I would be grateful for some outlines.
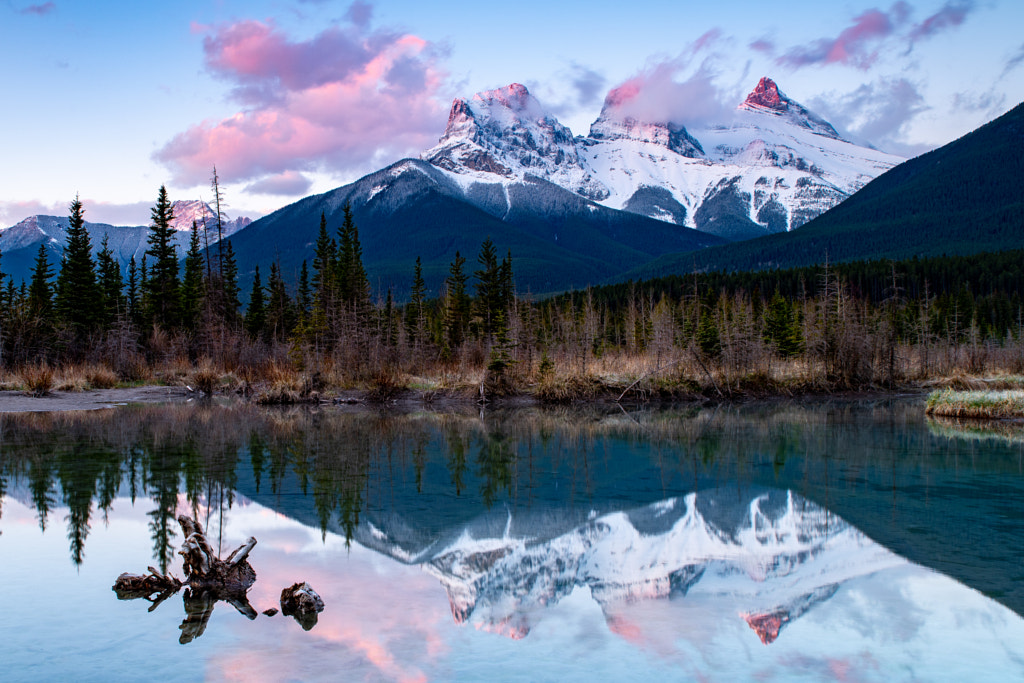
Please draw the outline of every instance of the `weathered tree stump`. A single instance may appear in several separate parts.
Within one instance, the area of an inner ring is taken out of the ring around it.
[[[184,515],[179,515],[178,520],[185,538],[179,554],[183,556],[187,584],[194,589],[209,589],[226,594],[243,594],[252,586],[256,579],[256,573],[246,558],[258,541],[251,536],[247,542],[230,554],[226,560],[220,559],[207,539],[200,522]]]
[[[201,636],[205,631],[216,603],[221,600],[226,601],[250,620],[255,619],[258,614],[248,601],[246,593],[256,580],[256,572],[246,559],[258,541],[251,537],[224,560],[220,559],[207,538],[200,523],[182,514],[178,519],[185,538],[179,554],[183,556],[184,582],[149,567],[149,575],[122,574],[116,579],[113,589],[121,600],[144,598],[152,602],[151,611],[181,588],[187,586],[183,598],[186,617],[181,625],[180,643],[186,644]]]
[[[307,632],[315,626],[318,620],[318,613],[323,611],[325,605],[322,599],[307,582],[300,582],[282,590],[280,602],[282,615],[292,616],[301,626]]]

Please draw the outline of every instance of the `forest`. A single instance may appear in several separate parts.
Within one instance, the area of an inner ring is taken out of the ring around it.
[[[256,269],[244,311],[231,241],[203,232],[220,229],[220,191],[214,179],[215,218],[212,226],[193,226],[188,252],[181,261],[173,246],[173,209],[163,186],[152,209],[147,251],[123,272],[104,242],[94,255],[79,199],[70,203],[67,242],[60,264],[50,264],[45,246],[41,246],[28,284],[0,275],[0,385],[36,393],[155,382],[182,385],[207,393],[232,390],[266,403],[316,401],[348,391],[361,392],[365,399],[387,401],[413,389],[425,397],[458,396],[480,400],[528,394],[549,402],[582,399],[763,395],[906,387],[960,377],[1007,376],[1024,372],[1021,293],[1024,288],[1024,251],[1011,251],[963,257],[857,262],[780,270],[732,273],[698,272],[582,290],[538,300],[515,291],[514,255],[487,238],[471,265],[467,255],[454,252],[442,290],[432,297],[424,284],[420,259],[410,265],[409,290],[372,292],[363,263],[358,228],[347,205],[340,225],[330,226],[322,215],[313,257],[290,282],[275,261]]]

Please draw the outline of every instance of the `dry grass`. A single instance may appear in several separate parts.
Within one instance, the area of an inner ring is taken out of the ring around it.
[[[25,393],[38,397],[47,395],[54,387],[54,370],[45,364],[39,364],[37,365],[32,365],[22,368],[19,374]]]
[[[539,400],[549,403],[568,403],[581,400],[593,399],[609,392],[607,386],[594,376],[589,375],[568,374],[570,375],[555,375],[545,378],[536,386],[535,395]]]
[[[1024,418],[1024,391],[1018,390],[994,391],[958,391],[947,389],[930,394],[927,401],[926,414],[947,417],[999,419],[1004,418]]]

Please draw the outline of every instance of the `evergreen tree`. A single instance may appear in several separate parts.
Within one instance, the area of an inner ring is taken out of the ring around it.
[[[185,261],[185,270],[181,288],[181,312],[180,316],[182,327],[187,330],[194,331],[198,325],[205,297],[204,264],[204,259],[201,251],[199,233],[197,223],[193,221],[188,250]]]
[[[337,251],[335,243],[328,234],[325,213],[321,213],[319,232],[315,245],[313,265],[314,271],[313,277],[314,303],[319,305],[325,311],[329,306],[329,302],[332,298],[334,265]]]
[[[421,258],[417,257],[414,269],[414,277],[411,291],[410,300],[405,309],[405,326],[407,334],[414,343],[419,340],[422,335],[425,294],[426,292],[425,283],[422,276],[422,269]]]
[[[311,294],[307,261],[303,260],[302,266],[301,266],[297,292],[297,314],[300,319],[305,320],[310,311],[311,301]]]
[[[30,315],[41,323],[46,324],[52,323],[53,319],[52,285],[49,280],[53,275],[48,261],[46,243],[40,245],[35,263],[32,270],[30,286],[28,292],[28,306]]]
[[[135,325],[139,325],[140,310],[139,291],[139,278],[138,269],[134,254],[130,258],[128,269],[127,296],[127,311],[129,320]]]
[[[471,311],[471,300],[466,290],[466,286],[468,278],[463,269],[466,259],[456,250],[455,258],[449,268],[449,274],[445,281],[446,289],[444,315],[444,327],[445,339],[450,349],[456,349],[463,343],[468,325]]]
[[[268,301],[266,307],[266,330],[271,339],[284,342],[292,331],[296,323],[293,305],[287,293],[284,281],[280,274],[280,269],[276,263],[272,263],[267,288]]]
[[[178,259],[174,244],[173,211],[165,186],[161,186],[158,195],[157,203],[151,211],[152,222],[148,239],[149,248],[146,252],[153,260],[147,286],[148,318],[165,329],[170,329],[177,326],[179,320],[180,296],[180,287],[178,279]]]
[[[123,292],[123,283],[120,268],[108,244],[108,238],[105,234],[100,249],[97,255],[97,267],[99,283],[102,294],[103,316],[103,324],[108,327],[114,323],[125,312],[125,300]]]
[[[357,226],[355,225],[350,204],[346,203],[343,208],[343,223],[339,231],[339,244],[336,271],[341,300],[357,313],[358,318],[362,320],[369,306],[369,290],[367,277],[362,262],[362,253]]]
[[[92,257],[90,236],[84,225],[84,210],[81,202],[77,196],[69,207],[70,213],[66,247],[56,285],[56,310],[60,318],[68,324],[77,336],[81,337],[97,325],[100,315],[101,294],[96,278],[95,264]]]
[[[264,303],[264,291],[261,282],[260,274],[258,265],[256,265],[249,305],[244,320],[244,328],[253,338],[257,338],[262,335],[266,321],[266,313]]]
[[[221,283],[221,292],[223,304],[223,318],[226,324],[233,326],[238,325],[240,304],[239,297],[238,272],[232,245],[229,240],[223,246],[221,270],[223,274],[223,279]]]

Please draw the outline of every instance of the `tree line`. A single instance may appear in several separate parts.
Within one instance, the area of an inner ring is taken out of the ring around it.
[[[969,257],[860,262],[821,267],[742,273],[700,273],[594,288],[538,300],[516,295],[512,253],[502,256],[490,237],[481,245],[474,268],[456,251],[441,291],[432,295],[425,287],[420,259],[412,265],[408,292],[372,292],[363,262],[359,230],[347,205],[340,226],[331,227],[322,213],[311,262],[303,262],[297,277],[287,278],[277,263],[256,270],[244,313],[239,299],[238,268],[230,241],[223,239],[220,188],[214,171],[214,220],[217,242],[204,249],[201,228],[193,222],[187,253],[182,261],[174,248],[173,207],[163,186],[152,209],[148,247],[138,264],[133,256],[123,273],[105,239],[94,258],[80,200],[71,202],[67,243],[56,273],[42,244],[28,283],[17,289],[10,277],[0,296],[0,350],[4,366],[81,363],[99,358],[124,380],[141,379],[170,369],[207,363],[253,382],[282,375],[301,375],[306,386],[390,386],[417,375],[457,383],[482,374],[492,392],[548,383],[557,377],[619,374],[615,364],[637,375],[672,372],[679,383],[689,376],[719,388],[720,379],[778,374],[782,366],[800,364],[803,379],[826,387],[886,384],[960,370],[981,371],[994,366],[1024,372],[1022,321],[1023,253],[1009,252]]]

